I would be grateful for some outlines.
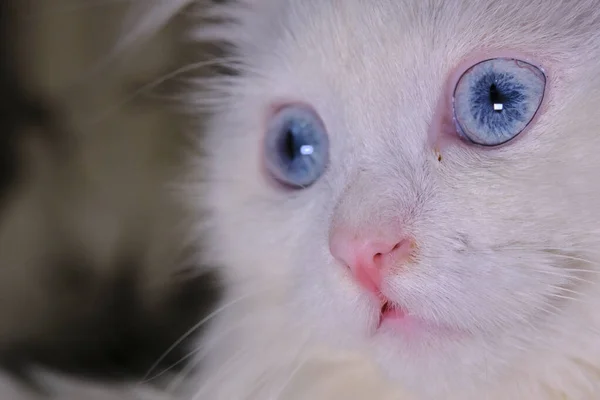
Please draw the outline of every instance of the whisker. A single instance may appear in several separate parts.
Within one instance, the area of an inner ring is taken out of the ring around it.
[[[228,376],[238,360],[244,356],[254,360],[257,356],[266,357],[262,349],[275,355],[276,360],[280,360],[279,353],[274,350],[270,343],[277,343],[278,338],[273,341],[269,340],[268,337],[261,337],[257,345],[251,346],[240,346],[234,347],[232,353],[225,362],[219,363],[219,368],[215,371],[211,371],[210,375],[203,375],[200,384],[195,393],[193,399],[199,399],[209,391],[218,386],[224,384],[223,380]],[[274,313],[261,308],[261,311],[244,319],[238,326],[248,323],[256,325],[252,331],[256,331],[257,327],[268,325],[268,321],[273,317]],[[297,348],[292,354],[288,346],[285,351],[287,356],[295,360],[302,354],[302,350],[308,340],[308,336],[299,341],[295,341]],[[215,342],[204,342],[202,345],[206,347],[210,347],[216,343],[224,341],[231,341],[229,335],[222,334],[218,331],[218,336],[212,338]],[[263,371],[258,371],[257,379],[252,382],[256,389],[264,378],[259,377]],[[181,382],[185,377],[180,375],[180,381],[170,386],[169,390],[174,390]],[[272,371],[277,373],[281,371],[278,367]],[[280,305],[276,303],[273,307],[279,309]],[[278,316],[275,316],[275,321],[280,322]],[[270,334],[278,335],[274,330]],[[264,330],[260,335],[265,335]],[[233,343],[237,343],[234,337]],[[249,355],[249,351],[254,352]],[[297,332],[299,330],[291,330]]]
[[[227,59],[213,59],[213,60],[198,62],[184,66],[162,76],[151,82],[144,85],[122,100],[91,120],[86,123],[89,125],[93,125],[101,122],[115,113],[123,107],[134,100],[140,95],[149,90],[153,89],[162,84],[182,74],[210,66],[222,64]]]
[[[232,306],[256,294],[257,293],[252,292],[252,293],[239,297],[219,307],[204,318],[192,327],[170,346],[158,359],[150,368],[148,372],[144,376],[141,381],[145,381],[148,377],[165,358],[169,354],[178,346],[191,335],[199,329],[206,323],[223,311]]]
[[[548,294],[549,297],[557,298],[558,299],[572,301],[583,302],[582,299],[570,296],[567,296],[554,293]]]
[[[588,295],[582,292],[581,292],[571,289],[562,286],[554,285],[550,285],[552,289],[558,290],[562,292],[565,292],[573,294],[573,295],[583,297],[587,297]]]
[[[499,250],[506,251],[517,251],[543,253],[549,255],[579,258],[567,253],[580,253],[600,256],[600,251],[595,250],[596,243],[584,244],[586,243],[582,243],[577,246],[565,246],[561,247],[545,246],[534,245],[526,246],[511,246],[513,245],[499,247]],[[594,262],[581,257],[580,261],[586,261]]]
[[[170,394],[174,394],[178,390],[193,371],[197,368],[203,358],[200,357],[195,359],[190,363],[170,382],[165,391]],[[200,347],[194,352],[197,353],[199,352],[204,348]]]
[[[274,396],[274,400],[279,400],[284,394],[286,389],[293,380],[295,376],[301,369],[305,365],[308,360],[305,358],[298,362],[297,361],[297,365],[293,369],[288,376],[284,381],[281,388],[279,389],[277,394]],[[307,346],[308,340],[302,344],[299,352]]]
[[[171,393],[177,390],[183,383],[188,376],[200,363],[212,347],[210,347],[228,338],[228,333],[243,325],[244,321],[228,326],[227,329],[220,331],[218,336],[211,337],[210,340],[206,339],[202,341],[200,345],[195,348],[194,350],[190,351],[186,358],[194,357],[193,361],[186,365],[183,370],[178,373],[170,382],[166,390],[167,393]]]
[[[208,345],[213,345],[219,342],[225,338],[226,334],[234,330],[243,325],[244,321],[240,323],[228,326],[225,330],[219,331],[219,336],[214,337],[209,340],[208,339],[201,341],[201,344],[189,352],[174,363],[170,366],[161,371],[154,375],[140,382],[140,384],[147,383],[167,373],[175,367],[190,358],[194,356],[199,356],[198,359],[202,359],[206,354],[211,347]],[[257,312],[257,314],[263,314],[263,309],[261,312]],[[148,376],[151,371],[146,374]]]
[[[598,264],[598,262],[596,262],[586,259],[583,258],[561,253],[548,253],[555,257],[563,258],[571,260],[576,261],[582,262],[588,264]]]
[[[171,365],[154,375],[149,377],[144,380],[139,382],[139,384],[143,384],[148,383],[168,373],[172,370],[179,365],[183,363],[195,355],[202,350],[202,347],[197,347],[197,348],[189,352]]]
[[[600,274],[600,270],[584,269],[573,268],[569,268],[569,272],[570,271],[578,273],[583,273],[588,274],[586,273],[596,274]],[[596,264],[599,265],[600,265],[600,264]]]
[[[591,281],[582,277],[571,274],[569,274],[562,272],[536,269],[534,272],[548,275],[566,279],[566,280],[577,281],[581,283],[594,284],[597,282]]]

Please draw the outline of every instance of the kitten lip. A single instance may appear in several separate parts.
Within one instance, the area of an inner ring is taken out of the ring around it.
[[[411,314],[405,309],[399,305],[387,299],[382,298],[379,319],[375,329],[375,333],[385,330],[400,334],[406,338],[412,337],[413,338],[427,333],[437,335],[442,335],[449,338],[454,337],[463,336],[464,332],[460,332],[451,327],[434,323],[423,319]]]
[[[424,333],[430,331],[434,331],[436,327],[429,324],[421,320],[417,317],[410,315],[407,311],[396,304],[388,300],[382,302],[378,322],[376,327],[374,333],[385,331],[389,331],[404,336],[409,335],[410,337],[419,336]]]

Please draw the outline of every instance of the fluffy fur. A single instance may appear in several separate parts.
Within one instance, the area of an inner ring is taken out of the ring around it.
[[[379,365],[372,378],[341,379],[334,399],[368,386],[371,398],[385,398],[396,385],[420,399],[592,399],[600,396],[600,292],[597,285],[600,278],[600,183],[599,179],[600,123],[596,115],[600,92],[600,3],[596,0],[555,1],[479,0],[378,0],[248,0],[214,7],[210,16],[219,22],[202,26],[193,37],[202,41],[223,41],[233,50],[225,63],[239,73],[208,81],[212,94],[196,93],[192,101],[213,108],[207,139],[200,144],[208,156],[192,167],[202,175],[190,188],[192,205],[210,213],[210,223],[199,222],[210,240],[211,260],[221,266],[229,289],[202,349],[205,374],[192,382],[192,399],[290,399],[310,387],[312,366],[349,354]],[[452,112],[444,98],[451,77],[460,64],[499,53],[521,55],[544,68],[548,77],[547,95],[538,119],[520,138],[493,150],[462,143],[443,121]],[[414,315],[462,331],[460,339],[431,334],[411,340],[387,332],[372,336],[366,328],[379,311],[370,306],[366,297],[328,250],[328,235],[336,223],[379,233],[398,223],[415,238],[418,250],[413,264],[386,279],[387,295]],[[261,169],[262,140],[269,106],[284,101],[304,102],[315,108],[325,123],[331,140],[330,165],[323,179],[303,191],[285,190],[272,183]],[[339,361],[315,375],[323,380],[346,363]]]

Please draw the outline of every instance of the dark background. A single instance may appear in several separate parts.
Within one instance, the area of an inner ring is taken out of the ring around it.
[[[181,246],[188,239],[184,231],[176,230],[187,217],[171,198],[165,185],[178,177],[185,139],[181,132],[186,122],[173,101],[177,79],[150,85],[185,64],[191,53],[178,41],[185,23],[176,21],[147,42],[115,58],[110,56],[129,2],[74,0],[3,0],[0,29],[0,322],[0,364],[26,381],[29,367],[36,364],[92,379],[142,379],[170,346],[211,310],[219,294],[218,281],[195,262],[198,246]],[[165,356],[151,375],[169,367],[182,368],[186,342]],[[29,221],[30,231],[16,221]],[[31,217],[41,209],[41,218]]]

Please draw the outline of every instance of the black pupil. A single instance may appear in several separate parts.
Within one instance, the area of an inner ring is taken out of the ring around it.
[[[292,131],[288,129],[285,134],[284,149],[286,155],[289,160],[292,160],[296,158],[297,154],[298,147],[293,133]]]
[[[490,101],[493,106],[497,104],[504,105],[504,104],[506,100],[505,96],[499,91],[495,83],[494,83],[490,85],[489,97]],[[503,108],[498,108],[494,107],[494,111],[498,112],[502,112]]]

